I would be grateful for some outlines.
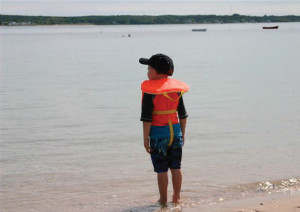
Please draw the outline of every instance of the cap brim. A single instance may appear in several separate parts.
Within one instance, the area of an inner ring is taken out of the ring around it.
[[[139,61],[139,63],[146,65],[148,65],[149,59],[144,58],[140,58]]]

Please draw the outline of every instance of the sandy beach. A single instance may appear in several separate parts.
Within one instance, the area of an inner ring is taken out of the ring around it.
[[[194,212],[198,211],[207,212],[300,212],[300,193],[286,194],[274,194],[266,196],[257,197],[249,199],[238,200],[221,203],[213,205],[205,206],[201,209],[197,208],[185,210],[185,211]]]

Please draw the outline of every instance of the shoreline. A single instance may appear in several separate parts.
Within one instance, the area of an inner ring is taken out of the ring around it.
[[[300,23],[300,21],[298,22],[274,22],[268,23],[270,22],[254,23],[249,23],[251,22],[243,23],[222,23],[224,24],[218,23],[208,23],[202,24],[204,23],[186,24],[118,24],[106,25],[88,24],[46,24],[25,25],[0,25],[0,27],[39,27],[44,26],[49,27],[53,26],[57,27],[78,26],[95,26],[93,27],[102,26],[155,26],[174,25],[225,25],[229,24],[227,25],[250,24],[254,25],[258,24],[263,25],[261,24],[272,25],[277,24],[277,25],[281,24],[292,23]]]
[[[110,25],[141,25],[164,24],[215,24],[238,23],[273,23],[282,22],[280,23],[289,22],[300,22],[300,16],[295,15],[273,16],[274,15],[266,16],[253,16],[236,14],[228,15],[155,15],[112,15],[104,16],[100,15],[78,16],[41,16],[19,15],[10,15],[0,14],[0,25],[9,26],[13,26],[42,25],[46,25],[65,24],[69,25],[78,24]]]
[[[229,201],[215,204],[211,205],[205,205],[201,207],[197,208],[188,208],[183,211],[190,212],[196,212],[200,210],[203,212],[300,212],[300,192],[294,192],[289,194],[281,193],[272,194],[265,196],[260,196],[249,198]]]
[[[266,24],[271,25],[285,23],[300,23],[300,21],[288,21],[286,22],[254,22],[256,23],[251,22],[247,22],[231,23],[181,23],[175,24],[177,23],[163,24],[89,24],[91,23],[83,24],[41,24],[23,25],[0,25],[0,27],[19,27],[46,26],[148,26],[153,25],[151,26],[160,25],[221,25],[230,24],[234,25],[239,24],[254,24],[252,25],[259,24]]]

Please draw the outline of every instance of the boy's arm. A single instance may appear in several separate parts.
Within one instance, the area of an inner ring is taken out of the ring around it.
[[[150,153],[151,151],[151,149],[149,145],[150,145],[150,141],[149,136],[150,132],[151,122],[147,122],[143,121],[143,134],[144,142],[144,146],[147,152]]]
[[[183,141],[184,143],[185,139],[185,131],[187,120],[186,118],[182,119],[179,119],[180,124],[182,133]]]
[[[142,108],[141,119],[139,120],[143,121],[143,132],[144,146],[147,152],[150,153],[151,150],[149,146],[150,144],[150,140],[149,138],[151,125],[152,119],[152,112],[154,107],[153,100],[155,96],[156,95],[145,93],[143,94],[142,103]]]
[[[178,109],[178,113],[180,125],[181,127],[183,142],[185,141],[185,131],[187,119],[188,115],[185,108],[183,100],[183,99],[182,95],[179,100]]]

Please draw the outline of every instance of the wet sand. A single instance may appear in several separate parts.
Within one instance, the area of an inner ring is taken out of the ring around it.
[[[183,211],[194,212],[198,211],[205,212],[300,212],[300,192],[292,194],[277,194],[260,197],[257,197],[249,199],[238,200],[211,205],[205,206],[199,210],[199,208],[189,209]]]

